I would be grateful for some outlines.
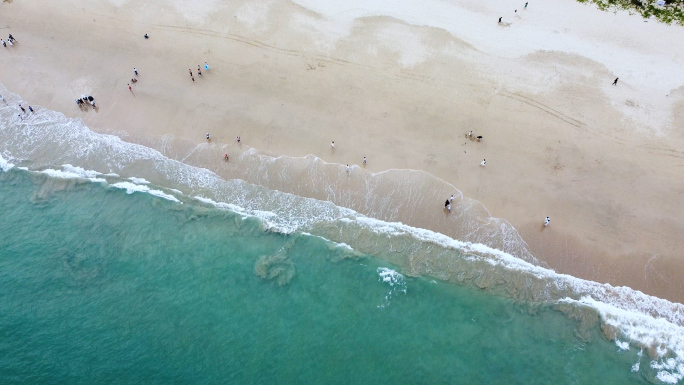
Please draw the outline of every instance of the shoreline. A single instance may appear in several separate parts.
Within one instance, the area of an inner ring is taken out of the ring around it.
[[[10,20],[19,21],[19,14],[29,15],[29,27],[11,28],[19,43],[0,57],[0,82],[31,102],[83,119],[96,132],[120,132],[157,141],[167,135],[202,146],[204,133],[210,131],[215,144],[223,143],[236,152],[235,135],[265,155],[301,157],[311,153],[327,162],[352,165],[368,155],[368,170],[376,173],[397,168],[422,170],[458,188],[465,196],[481,202],[493,216],[507,219],[526,240],[533,255],[560,272],[595,281],[627,286],[677,302],[684,302],[684,290],[676,279],[683,266],[684,219],[670,213],[683,212],[678,182],[684,171],[661,165],[684,156],[675,150],[683,137],[674,130],[684,117],[676,115],[676,106],[684,104],[684,88],[672,92],[673,128],[654,134],[638,122],[662,122],[662,111],[649,119],[637,121],[649,109],[636,107],[632,120],[606,96],[606,86],[591,86],[600,78],[613,76],[595,62],[556,52],[540,52],[515,59],[491,57],[457,39],[432,28],[414,26],[383,18],[369,18],[356,22],[350,35],[331,47],[291,26],[327,22],[289,4],[273,3],[269,12],[285,10],[288,16],[263,16],[281,36],[244,27],[216,23],[241,13],[233,9],[219,9],[199,28],[172,11],[158,16],[160,21],[144,30],[140,20],[150,16],[131,6],[91,5],[76,1],[78,12],[68,16],[49,6],[40,9],[24,4],[2,4]],[[193,84],[187,74],[187,52],[193,63],[209,62],[211,69]],[[72,100],[83,92],[94,94],[100,110],[78,111]],[[140,70],[140,81],[134,85],[134,98],[127,94],[126,81],[134,66]],[[482,144],[460,139],[472,128],[486,137]],[[50,11],[56,16],[41,27],[34,23]],[[551,227],[539,232],[544,216],[551,216]],[[409,52],[391,49],[400,38]],[[626,83],[627,98],[639,88]],[[211,159],[195,160],[211,170]],[[549,76],[524,77],[531,70]],[[330,139],[338,143],[334,153],[329,151]],[[485,170],[478,166],[482,158],[488,158]],[[94,14],[98,20],[94,29],[89,24]],[[417,48],[422,44],[431,47],[428,53]],[[448,47],[448,51],[434,52],[433,47]],[[142,34],[150,32],[150,41],[142,41]],[[434,206],[441,214],[441,201]]]
[[[283,379],[281,370],[323,383],[338,381],[345,372],[353,373],[350,382],[370,383],[423,382],[432,373],[438,383],[450,372],[455,382],[506,382],[512,372],[524,383],[583,378],[582,383],[676,382],[681,376],[682,306],[626,289],[618,292],[625,310],[574,293],[575,300],[533,287],[540,274],[528,274],[524,291],[512,290],[499,295],[494,286],[474,287],[468,282],[448,283],[426,277],[403,276],[395,264],[372,255],[359,255],[344,244],[301,232],[288,236],[264,230],[262,221],[181,197],[183,205],[143,193],[127,194],[118,177],[98,175],[65,167],[64,171],[106,178],[107,183],[57,178],[59,170],[37,172],[15,169],[0,173],[4,227],[11,236],[2,242],[4,261],[3,286],[12,288],[14,295],[3,297],[3,307],[17,319],[7,326],[14,331],[6,343],[13,354],[4,367],[17,378],[35,378],[36,369],[53,382],[70,382],[80,372],[95,384],[122,378],[117,369],[121,360],[147,363],[141,372],[124,371],[128,382],[159,382],[170,379],[247,382],[272,383]],[[342,361],[349,369],[322,376],[321,365],[310,366],[311,356],[334,356],[339,351],[357,351],[382,345],[386,349],[370,358],[365,381],[358,380],[358,358],[326,360],[337,369]],[[461,267],[500,287],[515,272],[449,251]],[[607,287],[566,276],[546,281],[553,288],[597,288],[601,297]],[[451,371],[463,345],[474,347],[473,362],[460,363],[461,369]],[[481,376],[481,356],[493,356],[498,376]],[[506,297],[529,294],[552,295],[550,301],[515,301]],[[413,367],[416,355],[409,345],[424,350],[428,365],[422,360],[417,372]],[[381,243],[397,241],[400,237],[362,231]],[[95,348],[96,356],[113,358],[83,363],[83,352]],[[353,336],[351,345],[328,344],[342,333]],[[257,364],[252,371],[243,371],[253,361],[277,363],[269,371]],[[391,347],[387,348],[388,330],[402,331]],[[633,308],[640,305],[652,309],[657,319]],[[441,249],[429,241],[416,243],[419,248]],[[100,147],[98,152],[104,158],[120,158]],[[377,377],[378,365],[394,375]],[[283,351],[294,353],[295,358],[283,363]],[[516,267],[525,264],[514,257],[505,259]],[[5,119],[10,111],[2,106],[0,112]],[[127,330],[113,336],[110,330]],[[355,239],[348,231],[339,234]],[[103,136],[87,131],[89,137]],[[429,231],[411,229],[423,235]]]

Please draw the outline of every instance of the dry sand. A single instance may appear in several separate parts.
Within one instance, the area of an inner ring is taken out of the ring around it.
[[[381,7],[336,9],[324,0],[308,7],[329,7],[315,12],[289,2],[147,2],[70,0],[59,2],[6,1],[0,4],[0,34],[12,33],[20,43],[0,52],[0,82],[32,103],[83,119],[91,129],[102,132],[124,132],[138,138],[172,136],[200,145],[209,131],[214,142],[231,144],[231,154],[239,152],[234,136],[241,135],[244,148],[252,147],[267,155],[300,157],[311,153],[328,162],[360,164],[364,155],[369,158],[368,170],[421,169],[456,186],[464,195],[482,202],[493,216],[505,218],[518,229],[535,256],[559,272],[614,285],[625,285],[664,298],[684,303],[684,253],[684,44],[684,27],[664,26],[622,13],[610,14],[567,0],[556,0],[522,10],[522,5],[500,0],[490,3],[424,3],[435,15],[399,1],[390,11]],[[95,95],[99,110],[80,111],[73,100],[82,93]],[[211,67],[201,78],[196,75],[197,65],[207,61]],[[480,144],[463,136],[470,130],[486,138]],[[127,89],[135,66],[140,72],[139,81]],[[550,215],[552,225],[543,229],[543,218]],[[432,18],[434,27],[419,25]],[[504,16],[505,24],[497,25],[498,16]],[[609,85],[619,75],[618,86]],[[328,144],[335,139],[335,152]],[[478,166],[484,157],[488,166]],[[195,72],[194,84],[188,70]]]

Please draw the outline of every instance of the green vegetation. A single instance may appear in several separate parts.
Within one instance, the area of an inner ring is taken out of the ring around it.
[[[595,3],[599,9],[606,11],[615,10],[621,10],[636,11],[645,18],[651,18],[652,16],[659,21],[669,24],[674,22],[684,26],[684,0],[665,0],[665,5],[661,6],[657,5],[657,0],[577,0],[583,3]]]

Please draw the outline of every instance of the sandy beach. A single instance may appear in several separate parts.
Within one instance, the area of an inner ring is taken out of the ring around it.
[[[609,13],[569,0],[524,4],[498,0],[486,4],[461,1],[428,3],[416,10],[409,2],[381,3],[286,2],[277,0],[259,3],[206,1],[187,3],[70,0],[65,2],[0,2],[0,36],[12,33],[19,43],[0,52],[0,83],[32,104],[83,119],[91,129],[152,146],[172,157],[208,168],[227,178],[240,177],[246,171],[224,167],[223,151],[235,160],[248,150],[270,157],[317,157],[328,163],[354,166],[351,171],[379,175],[388,170],[422,170],[483,204],[492,216],[505,219],[517,229],[535,257],[557,271],[590,280],[629,287],[676,302],[684,302],[684,254],[684,44],[684,27],[659,24],[625,12]],[[449,234],[449,219],[442,211],[445,195],[430,212],[398,213],[391,219]],[[269,188],[306,195],[301,179],[275,186],[260,179]],[[94,95],[99,108],[82,110],[73,102],[81,94]],[[211,133],[214,157],[192,156],[207,147],[204,133]],[[138,81],[128,89],[134,66],[139,72]],[[206,62],[210,67],[200,78],[195,71]],[[470,131],[485,138],[480,142],[465,136]],[[543,226],[545,216],[552,218],[549,227]]]

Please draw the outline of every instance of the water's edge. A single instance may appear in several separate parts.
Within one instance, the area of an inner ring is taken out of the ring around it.
[[[4,173],[21,172],[39,173],[58,180],[77,180],[100,183],[132,193],[148,193],[179,204],[203,204],[259,219],[265,230],[287,233],[308,233],[350,247],[358,252],[377,256],[398,266],[405,274],[430,276],[449,282],[481,288],[491,293],[530,303],[553,304],[570,317],[581,321],[599,317],[603,334],[620,345],[623,340],[648,351],[661,382],[677,383],[684,375],[684,306],[644,294],[626,287],[614,287],[556,273],[539,265],[513,227],[505,221],[492,218],[481,204],[456,193],[453,224],[457,229],[454,237],[404,224],[416,219],[405,217],[414,210],[402,210],[410,201],[401,195],[393,196],[385,186],[403,184],[401,190],[413,196],[426,184],[442,182],[425,173],[409,171],[411,178],[405,178],[401,171],[376,174],[354,172],[351,181],[338,177],[341,168],[312,157],[298,159],[268,158],[249,150],[241,156],[242,168],[256,171],[239,179],[226,179],[209,170],[172,159],[151,148],[126,142],[115,136],[91,132],[80,120],[68,119],[61,113],[38,108],[35,114],[20,119],[8,105],[0,105],[1,124],[0,129],[0,168]],[[319,190],[298,191],[287,185],[288,181],[307,177]],[[424,194],[418,204],[431,204],[454,186],[427,189],[435,194]],[[206,153],[196,153],[196,160],[222,150],[208,147]],[[21,98],[3,91],[8,103],[18,103]],[[322,181],[342,180],[347,184],[318,183]],[[280,189],[297,193],[282,193]]]

